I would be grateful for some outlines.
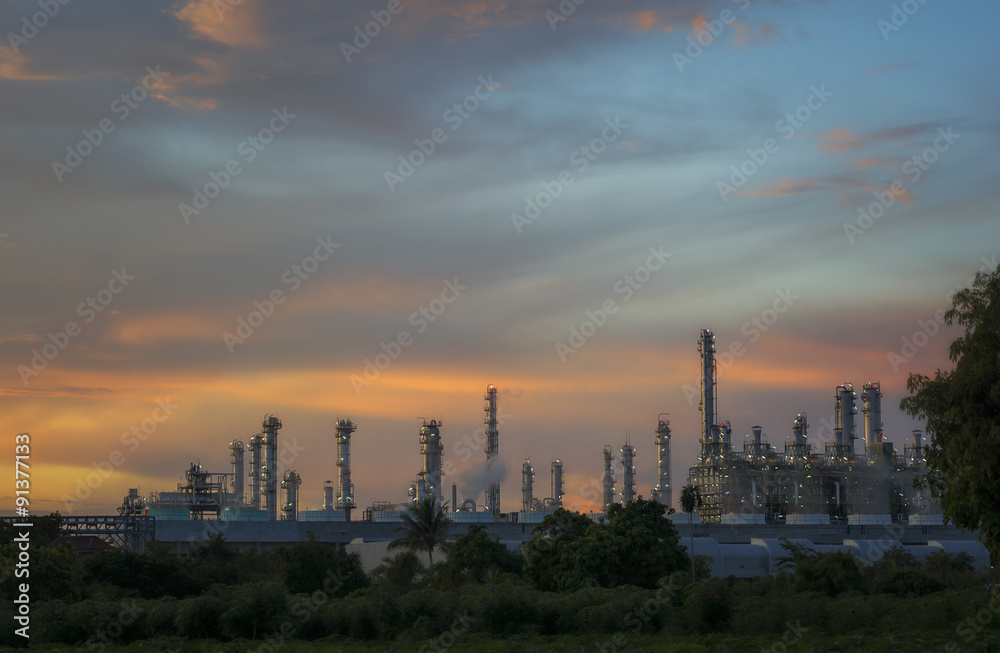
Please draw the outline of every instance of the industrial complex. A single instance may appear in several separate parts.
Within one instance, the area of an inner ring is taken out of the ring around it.
[[[859,396],[850,382],[834,386],[835,420],[834,441],[815,451],[807,439],[809,424],[806,413],[792,415],[790,433],[781,447],[771,444],[759,426],[752,427],[739,448],[729,422],[718,420],[715,334],[702,329],[698,342],[701,361],[700,454],[685,483],[699,486],[703,503],[695,515],[681,514],[672,497],[670,457],[671,429],[666,413],[658,415],[653,433],[658,480],[650,495],[669,508],[669,516],[683,535],[694,535],[694,552],[712,556],[714,573],[747,576],[771,572],[779,538],[785,537],[817,547],[851,551],[867,559],[891,545],[907,546],[920,556],[936,549],[971,553],[979,566],[989,566],[989,556],[973,535],[943,523],[940,508],[927,492],[915,489],[913,481],[924,471],[924,451],[919,430],[901,451],[883,437],[880,383],[864,383]],[[325,482],[323,510],[299,510],[300,477],[294,470],[279,470],[279,417],[266,414],[258,434],[229,443],[231,469],[213,473],[192,462],[177,490],[155,492],[144,498],[132,489],[120,509],[121,518],[144,523],[143,530],[184,555],[190,543],[221,531],[233,546],[263,548],[300,541],[311,534],[321,541],[350,546],[361,553],[369,543],[381,553],[386,542],[398,537],[400,514],[427,496],[444,504],[442,421],[424,419],[418,434],[421,466],[403,502],[375,502],[358,513],[351,473],[351,435],[360,427],[348,418],[336,420],[337,480]],[[529,460],[522,464],[521,510],[504,514],[500,508],[501,484],[490,476],[478,496],[459,499],[456,485],[452,485],[449,509],[456,535],[472,523],[484,524],[488,532],[514,549],[532,536],[532,527],[563,504],[563,462],[552,461],[548,497],[535,497],[535,472]],[[611,504],[636,499],[634,444],[629,440],[616,451],[608,444],[603,449],[602,499],[605,511]],[[498,389],[489,384],[484,395],[486,468],[499,461]],[[616,467],[622,470],[622,490],[616,494]],[[861,432],[856,423],[859,403],[862,416]],[[855,446],[861,434],[864,446]]]

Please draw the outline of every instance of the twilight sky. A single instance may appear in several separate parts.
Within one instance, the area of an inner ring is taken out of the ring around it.
[[[908,373],[948,367],[947,348],[955,333],[934,320],[978,269],[995,269],[1000,251],[996,157],[1000,109],[996,2],[863,0],[471,1],[182,0],[171,2],[8,0],[0,5],[0,279],[6,309],[0,319],[0,432],[32,435],[32,511],[83,514],[111,513],[131,486],[143,492],[173,489],[190,462],[228,472],[228,442],[255,434],[266,412],[282,418],[290,466],[303,476],[302,508],[320,508],[323,480],[335,478],[333,424],[338,417],[356,421],[353,453],[358,505],[402,500],[418,469],[418,417],[443,419],[447,491],[484,458],[476,438],[487,383],[500,387],[504,509],[520,507],[520,464],[529,456],[536,470],[536,496],[548,496],[550,461],[565,463],[569,508],[596,508],[603,444],[635,444],[640,495],[656,483],[653,433],[659,412],[671,413],[675,495],[698,448],[698,330],[711,327],[718,336],[721,417],[731,420],[737,445],[755,423],[780,450],[798,411],[809,413],[814,445],[829,441],[834,389],[840,383],[882,382],[886,436],[901,450],[918,424],[898,412]]]

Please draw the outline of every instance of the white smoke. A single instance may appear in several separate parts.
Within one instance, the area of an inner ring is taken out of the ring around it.
[[[478,503],[478,497],[482,496],[490,483],[503,483],[507,475],[506,463],[501,458],[494,458],[476,464],[459,474],[459,486],[461,497],[476,498]]]

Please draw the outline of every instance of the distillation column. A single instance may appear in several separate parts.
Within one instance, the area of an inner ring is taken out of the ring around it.
[[[264,442],[263,471],[262,475],[263,485],[262,492],[268,514],[268,520],[275,521],[278,517],[278,462],[277,458],[278,440],[277,431],[282,428],[281,422],[275,415],[267,415],[262,424],[264,431]]]
[[[429,423],[425,422],[421,427],[419,439],[421,453],[423,457],[423,468],[419,475],[417,486],[417,502],[421,501],[426,496],[433,496],[438,506],[442,506],[442,485],[441,487],[443,445],[441,441],[440,430],[442,422],[432,419]]]
[[[289,470],[285,472],[281,486],[285,493],[285,501],[283,507],[283,519],[287,521],[293,521],[297,520],[299,488],[301,484],[301,478],[299,474],[293,470]]]
[[[350,452],[350,443],[351,435],[358,427],[349,419],[345,420],[339,419],[336,422],[336,434],[338,446],[338,458],[336,464],[338,468],[338,485],[335,509],[344,511],[346,521],[350,521],[351,512],[355,507],[354,489],[351,479]]]
[[[700,333],[699,350],[701,357],[701,403],[700,407],[702,414],[701,436],[702,446],[702,457],[705,458],[706,446],[715,444],[717,435],[715,427],[715,422],[717,411],[716,387],[717,383],[717,368],[715,358],[715,336],[713,331],[703,329]],[[709,447],[711,452],[715,447]]]
[[[557,458],[551,465],[551,497],[555,508],[562,508],[562,501],[565,491],[563,476],[563,463]]]
[[[492,384],[488,386],[484,398],[486,402],[484,410],[486,414],[484,422],[487,441],[485,451],[487,458],[487,471],[491,478],[494,473],[490,465],[499,463],[498,455],[499,445],[499,437],[497,421],[497,388]],[[490,480],[486,492],[485,502],[486,510],[495,514],[500,513],[500,485],[498,481]]]
[[[324,497],[323,510],[328,510],[326,511],[334,510],[334,490],[333,483],[330,479],[324,482]]]
[[[615,497],[613,461],[614,458],[612,449],[608,444],[603,447],[604,471],[602,483],[603,493],[603,508],[605,513],[614,502]]]
[[[522,466],[522,512],[528,512],[532,511],[534,506],[533,487],[534,472],[529,460],[526,460]]]
[[[250,455],[250,469],[249,476],[251,483],[251,489],[250,508],[254,510],[261,510],[262,462],[264,436],[260,434],[255,434],[249,439]]]
[[[631,446],[627,441],[621,450],[623,469],[623,475],[622,504],[624,505],[635,499],[635,489],[634,476],[635,468],[633,463],[633,459],[636,453],[635,448]]]
[[[244,454],[245,446],[243,442],[239,440],[235,440],[230,443],[231,460],[234,478],[234,484],[232,494],[232,504],[238,507],[242,507],[245,505],[244,476],[245,472],[244,463]]]
[[[883,431],[881,413],[881,401],[880,382],[864,383],[862,394],[862,410],[864,417],[864,433],[866,449],[871,445],[882,441]]]
[[[855,417],[857,410],[855,403],[857,395],[851,383],[847,383],[838,386],[836,390],[835,413],[835,429],[836,443],[839,448],[838,455],[853,453],[855,436]]]
[[[661,415],[657,426],[655,442],[657,447],[657,473],[658,483],[652,493],[654,499],[669,508],[672,501],[670,481],[670,441],[671,433],[668,419]]]

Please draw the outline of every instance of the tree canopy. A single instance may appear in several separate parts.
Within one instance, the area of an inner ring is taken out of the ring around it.
[[[933,378],[915,373],[908,376],[907,387],[912,394],[901,401],[901,408],[913,417],[926,421],[926,431],[930,439],[926,452],[927,470],[923,480],[939,500],[945,516],[962,528],[979,530],[983,541],[994,557],[1000,555],[1000,445],[1000,267],[990,273],[978,272],[972,286],[955,293],[952,307],[944,315],[945,324],[961,324],[965,332],[950,345],[949,356],[955,367],[950,371],[937,370]]]
[[[402,525],[399,530],[403,531],[403,536],[391,542],[388,547],[390,550],[402,548],[412,551],[420,550],[427,551],[430,563],[433,564],[433,548],[445,546],[450,523],[447,513],[447,504],[439,504],[434,496],[430,495],[417,502],[405,513],[401,517]]]
[[[560,509],[548,516],[534,530],[535,536],[525,546],[526,578],[538,588],[556,591],[570,590],[589,585],[608,587],[631,585],[647,588],[655,587],[659,579],[686,566],[689,559],[678,543],[678,534],[672,523],[665,517],[666,507],[657,501],[640,499],[624,505],[615,504],[609,507],[608,515],[601,523],[594,522],[585,516]]]

